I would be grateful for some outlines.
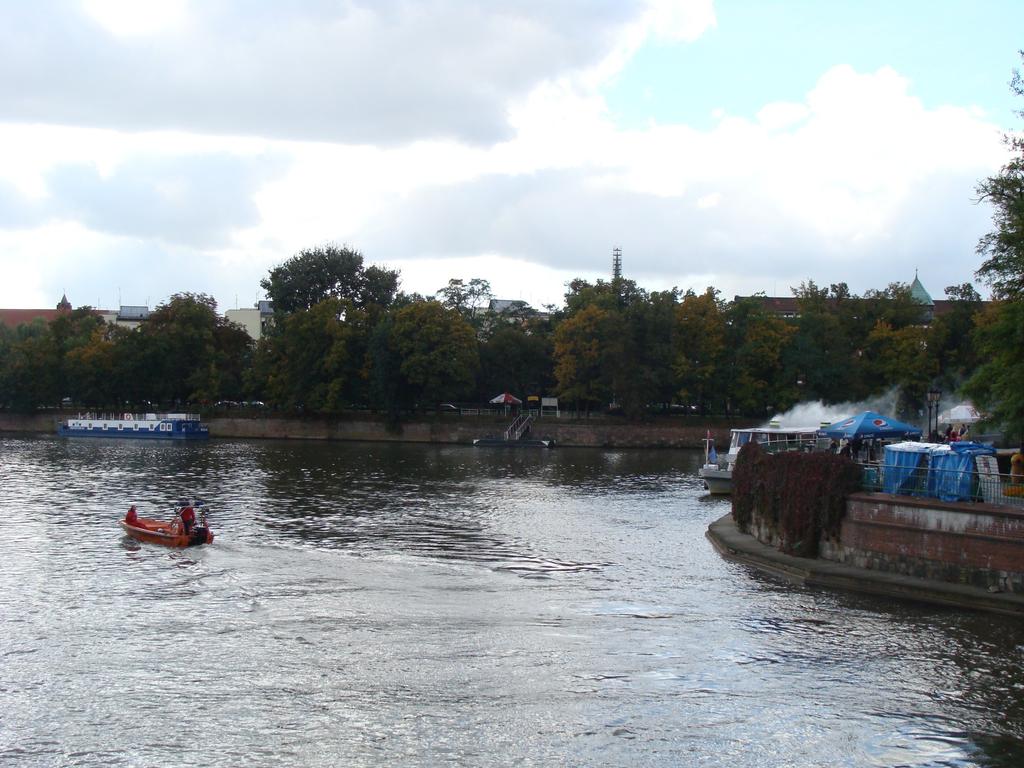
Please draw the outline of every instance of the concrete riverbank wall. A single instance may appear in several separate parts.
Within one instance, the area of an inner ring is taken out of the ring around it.
[[[503,420],[452,415],[435,419],[404,422],[398,429],[389,429],[383,421],[370,418],[318,419],[277,417],[217,417],[204,419],[213,438],[270,439],[296,439],[454,444],[471,444],[474,439],[501,435],[507,425]],[[701,448],[710,425],[670,420],[634,423],[597,419],[574,421],[566,419],[546,418],[535,422],[530,436],[555,441],[555,446],[607,448]],[[53,411],[28,415],[0,413],[0,433],[55,433],[61,414]],[[711,433],[719,446],[728,446],[730,427],[748,426],[747,423],[710,424]]]

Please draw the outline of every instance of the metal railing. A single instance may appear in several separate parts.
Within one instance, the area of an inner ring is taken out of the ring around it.
[[[759,448],[766,453],[776,453],[800,451],[809,453],[826,450],[829,444],[829,438],[809,438],[792,436],[775,438],[767,442],[755,441]]]
[[[1024,508],[1024,478],[1002,474],[981,472],[975,467],[968,469],[946,469],[924,466],[910,467],[877,463],[862,463],[862,490],[870,492],[881,492],[951,501],[979,502]]]
[[[186,421],[201,421],[201,416],[197,413],[176,412],[170,413],[160,413],[146,412],[142,413],[130,412],[80,412],[72,419],[79,420],[106,421],[137,421],[144,422],[166,420],[170,419]]]
[[[503,437],[507,441],[518,440],[529,427],[532,417],[527,414],[519,414],[506,430]]]

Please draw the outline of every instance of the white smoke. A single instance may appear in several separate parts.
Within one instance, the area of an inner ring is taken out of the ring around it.
[[[834,404],[826,404],[820,401],[800,403],[785,412],[774,415],[771,420],[782,427],[810,427],[817,428],[825,424],[831,424],[866,411],[873,411],[890,417],[895,414],[899,390],[893,388],[888,391],[875,397],[858,402],[850,402]]]

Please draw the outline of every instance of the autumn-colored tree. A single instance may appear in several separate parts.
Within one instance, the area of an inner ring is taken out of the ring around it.
[[[93,329],[87,341],[71,349],[65,357],[66,394],[76,402],[88,407],[117,407],[123,400],[124,389],[118,386],[117,365],[117,341],[130,332],[102,322]]]
[[[596,404],[610,402],[613,396],[608,368],[606,362],[614,329],[614,314],[609,310],[592,304],[584,307],[558,325],[554,334],[554,352],[555,376],[560,397],[588,410]]]
[[[723,367],[726,344],[726,323],[723,304],[719,299],[717,290],[710,287],[701,295],[689,290],[675,309],[675,350],[673,360],[673,367],[678,396],[683,404],[696,406],[701,415],[723,407],[726,388],[723,379]]]

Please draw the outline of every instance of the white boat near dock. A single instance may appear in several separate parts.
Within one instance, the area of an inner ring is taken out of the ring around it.
[[[730,430],[731,439],[728,453],[721,455],[716,453],[711,437],[705,439],[705,462],[697,472],[709,493],[715,495],[732,495],[732,477],[735,463],[741,448],[749,442],[755,442],[768,452],[793,451],[812,451],[828,445],[829,439],[819,436],[819,427],[806,427],[784,428],[773,422],[769,426]]]

